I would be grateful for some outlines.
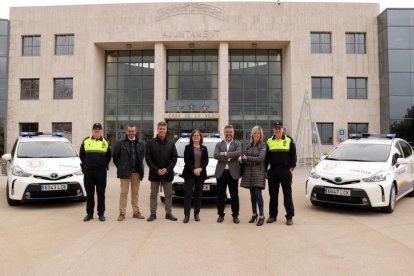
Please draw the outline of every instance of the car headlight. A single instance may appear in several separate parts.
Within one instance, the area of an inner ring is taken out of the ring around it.
[[[73,174],[75,175],[83,175],[82,169],[80,169]]]
[[[368,182],[378,182],[386,180],[387,172],[384,170],[380,170],[380,171],[371,176],[367,178],[362,179],[363,181]]]
[[[12,173],[14,176],[27,177],[31,176],[32,175],[26,172],[18,166],[17,165],[13,167],[12,172]]]
[[[310,171],[310,175],[308,175],[312,178],[317,179],[321,178],[319,177],[321,176],[316,173],[316,169],[314,168]]]

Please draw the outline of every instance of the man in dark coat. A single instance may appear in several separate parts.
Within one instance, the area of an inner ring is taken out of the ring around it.
[[[135,124],[129,124],[126,133],[126,137],[115,144],[113,155],[113,161],[117,169],[117,176],[120,180],[121,192],[120,196],[119,211],[120,213],[117,221],[123,221],[125,218],[129,186],[131,186],[131,201],[133,212],[133,218],[144,219],[144,217],[140,212],[138,202],[140,182],[143,178],[144,174],[143,159],[144,161],[144,144],[138,138]]]
[[[165,196],[165,208],[166,214],[165,218],[175,222],[177,219],[172,213],[172,181],[174,177],[174,173],[173,169],[176,164],[178,155],[175,145],[172,141],[168,140],[166,136],[167,132],[167,123],[163,122],[159,122],[157,125],[157,136],[149,141],[146,147],[145,159],[149,167],[149,180],[151,183],[150,208],[151,215],[147,219],[147,221],[152,221],[156,219],[157,203],[157,196],[160,185],[162,186]]]

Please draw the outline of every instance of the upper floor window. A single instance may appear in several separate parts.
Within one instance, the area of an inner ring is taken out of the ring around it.
[[[366,34],[364,33],[352,33],[348,32],[347,34],[346,32],[346,53],[349,54],[365,54],[366,52]]]
[[[347,98],[350,99],[367,99],[367,78],[358,78],[348,77],[347,80]]]
[[[25,56],[40,56],[41,36],[39,35],[29,35],[27,36],[22,36],[22,55]]]
[[[311,32],[311,53],[331,53],[331,32]]]
[[[55,38],[55,54],[58,55],[73,55],[74,51],[74,34],[64,34],[60,35],[56,35]]]
[[[24,100],[38,100],[39,98],[39,79],[22,79],[21,82],[21,99]]]
[[[72,99],[73,97],[73,78],[55,78],[54,81],[54,99]]]
[[[327,99],[331,99],[333,98],[332,94],[332,77],[312,77],[312,97],[313,99],[322,98]]]

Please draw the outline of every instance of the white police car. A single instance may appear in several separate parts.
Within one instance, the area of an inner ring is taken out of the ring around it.
[[[203,133],[203,145],[207,147],[209,158],[209,162],[207,168],[207,178],[204,183],[203,187],[202,198],[205,199],[217,199],[217,182],[215,176],[215,172],[217,161],[214,157],[214,152],[216,144],[221,141],[220,137],[218,133],[211,134],[207,133]],[[184,180],[181,176],[184,169],[184,152],[185,146],[189,144],[189,134],[185,133],[179,138],[175,144],[177,149],[178,157],[176,165],[174,168],[174,178],[172,184],[172,188],[173,198],[182,199],[184,198]],[[165,201],[165,196],[161,187],[160,195],[161,201]],[[227,190],[227,198],[230,198],[229,192]]]
[[[76,198],[84,202],[86,194],[83,182],[83,174],[80,166],[81,162],[77,152],[71,142],[65,138],[61,133],[54,133],[47,135],[40,132],[22,133],[15,143],[10,154],[4,154],[1,158],[7,161],[7,185],[6,187],[7,201],[10,206],[16,205],[23,201],[31,201],[49,199]]]
[[[314,205],[331,204],[380,208],[383,212],[392,213],[395,207],[395,202],[406,195],[414,196],[414,157],[413,150],[407,142],[392,135],[381,135],[364,134],[356,135],[340,144],[327,155],[322,157],[320,163],[312,169],[306,184],[306,196]]]

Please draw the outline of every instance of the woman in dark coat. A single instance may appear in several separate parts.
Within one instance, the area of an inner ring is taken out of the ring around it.
[[[266,170],[265,169],[266,144],[262,141],[263,137],[263,129],[259,126],[254,126],[251,131],[251,142],[247,144],[241,159],[244,166],[241,183],[241,187],[250,189],[252,208],[253,214],[249,222],[249,223],[253,223],[258,219],[257,208],[259,208],[259,218],[256,225],[258,226],[262,226],[265,218],[264,216],[262,191],[265,187]]]
[[[207,148],[203,144],[203,138],[202,133],[196,129],[191,132],[189,145],[186,145],[184,152],[184,160],[185,164],[182,176],[185,180],[184,187],[184,223],[188,223],[190,214],[192,196],[194,191],[194,217],[195,221],[200,221],[199,215],[201,204],[202,194],[202,190],[204,182],[207,177],[206,168],[209,161]]]

